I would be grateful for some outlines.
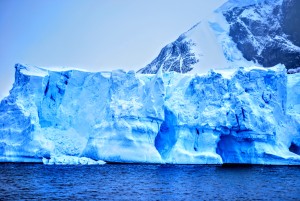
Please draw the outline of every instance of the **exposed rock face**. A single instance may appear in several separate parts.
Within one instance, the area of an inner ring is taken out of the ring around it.
[[[256,61],[263,66],[268,67],[273,66],[279,63],[283,63],[288,69],[300,66],[300,48],[297,46],[299,38],[298,39],[299,28],[295,23],[299,17],[298,12],[289,13],[292,6],[298,6],[296,2],[297,1],[267,0],[258,4],[249,5],[244,7],[234,7],[227,11],[222,11],[227,21],[230,25],[230,30],[229,34],[237,45],[237,48],[242,52],[244,57],[248,60]],[[295,18],[295,21],[291,20]]]
[[[194,52],[193,52],[191,47],[195,46],[195,44],[190,40],[183,34],[183,35],[178,38],[177,40],[163,48],[157,58],[156,58],[149,64],[144,68],[138,71],[138,73],[149,74],[156,74],[160,68],[163,72],[168,72],[173,71],[182,73],[186,73],[192,70],[193,69],[193,65],[197,63],[199,61],[197,57]]]
[[[196,72],[200,72],[207,68],[218,68],[260,65],[264,67],[270,67],[281,63],[285,65],[287,69],[292,69],[300,66],[300,13],[300,2],[297,0],[259,0],[253,1],[230,0],[223,5],[210,17],[199,23],[182,35],[174,42],[164,47],[158,56],[149,64],[137,72],[156,74],[160,69],[164,72],[174,71],[179,73]]]
[[[284,0],[283,3],[282,10],[283,14],[282,23],[283,32],[287,35],[288,39],[293,42],[293,43],[299,47],[300,45],[300,25],[299,27],[300,21],[300,11],[299,13],[300,7],[300,1],[296,0]]]

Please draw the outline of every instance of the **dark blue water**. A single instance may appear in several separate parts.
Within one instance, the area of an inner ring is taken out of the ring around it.
[[[60,199],[79,200],[93,200],[97,199],[112,200],[300,200],[300,167],[274,166],[227,167],[215,166],[183,165],[117,165],[89,166],[47,166],[39,164],[0,164],[0,200],[25,200],[29,199],[46,200]]]

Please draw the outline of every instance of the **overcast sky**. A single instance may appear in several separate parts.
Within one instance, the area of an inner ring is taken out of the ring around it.
[[[14,63],[21,63],[38,66],[68,66],[87,69],[93,71],[110,70],[120,68],[137,70],[149,63],[158,55],[162,47],[173,41],[181,34],[186,31],[222,4],[224,0],[188,0],[182,1],[164,0],[60,0],[0,0],[0,98],[7,94],[14,80]]]

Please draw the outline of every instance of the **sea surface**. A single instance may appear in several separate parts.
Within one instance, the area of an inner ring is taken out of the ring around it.
[[[7,163],[5,164],[0,164],[0,200],[53,200],[57,199],[68,200],[179,200],[300,200],[300,166],[225,166],[181,165],[151,165],[129,164],[108,164],[100,166],[50,166],[39,164],[17,164]]]

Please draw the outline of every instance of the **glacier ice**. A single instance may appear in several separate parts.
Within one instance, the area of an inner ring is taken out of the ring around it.
[[[109,72],[88,72],[71,69],[57,69],[53,70],[17,64],[14,84],[9,96],[3,99],[0,104],[0,162],[43,162],[47,164],[101,164],[103,162],[195,164],[249,163],[254,164],[300,164],[300,113],[299,108],[300,74],[287,75],[284,66],[280,65],[269,69],[257,67],[221,70],[212,70],[206,74],[181,74],[174,72],[164,73],[160,72],[155,75],[137,74],[132,71],[127,72],[120,70]]]
[[[83,157],[69,156],[63,155],[61,156],[56,156],[49,158],[51,159],[44,158],[42,159],[43,163],[43,164],[50,165],[86,165],[101,165],[105,164],[105,162],[101,160],[97,161],[95,161],[89,158]]]

